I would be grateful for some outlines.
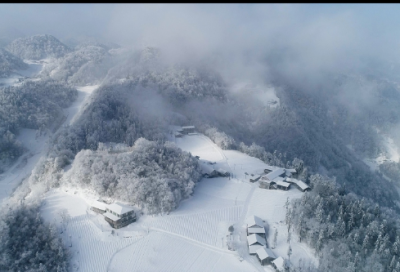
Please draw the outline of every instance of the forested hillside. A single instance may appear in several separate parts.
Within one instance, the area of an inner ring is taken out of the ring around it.
[[[21,155],[23,151],[23,146],[16,140],[16,136],[21,128],[28,128],[43,131],[47,128],[50,128],[56,121],[60,122],[64,116],[62,109],[68,107],[75,99],[78,92],[74,89],[53,81],[25,81],[22,85],[0,88],[0,173],[8,163],[13,161]]]
[[[5,48],[9,51],[22,59],[28,59],[37,60],[47,58],[58,58],[63,56],[72,50],[58,40],[58,39],[51,35],[37,35],[25,38],[20,38],[15,40]]]

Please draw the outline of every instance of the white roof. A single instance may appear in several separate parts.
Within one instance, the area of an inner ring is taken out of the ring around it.
[[[281,256],[279,257],[272,261],[272,262],[276,267],[277,270],[283,272],[285,267],[284,264],[284,260]]]
[[[250,245],[249,248],[249,254],[256,254],[256,251],[262,247],[264,246],[258,245]]]
[[[265,228],[251,227],[249,229],[248,227],[248,232],[249,234],[258,233],[265,234]]]
[[[275,170],[274,170],[266,175],[266,176],[269,180],[273,180],[277,177],[285,173],[284,169],[280,168],[279,168]]]
[[[297,172],[296,169],[284,169],[287,171],[293,174]]]
[[[280,186],[288,188],[290,185],[291,184],[283,181],[277,181],[276,184]]]
[[[292,178],[287,177],[285,180],[288,182],[294,182]]]
[[[263,223],[262,219],[256,216],[252,216],[248,218],[247,219],[246,221],[248,228],[255,227],[263,228],[264,227],[264,223]]]
[[[196,127],[194,126],[182,126],[183,131],[185,129],[193,129]]]
[[[107,206],[107,204],[103,202],[97,201],[93,201],[91,204],[92,207],[105,211]]]
[[[255,244],[258,243],[264,246],[266,245],[266,243],[265,239],[260,236],[256,234],[252,234],[248,236],[247,237],[248,243],[250,246]]]
[[[120,203],[114,203],[110,205],[109,204],[107,208],[112,211],[116,213],[121,215],[134,210],[130,207],[126,205],[124,205]]]
[[[303,190],[310,188],[309,186],[302,181],[298,180],[297,179],[295,183]]]
[[[275,259],[276,257],[272,251],[271,250],[271,249],[264,247],[261,248],[256,251],[256,253],[260,259],[261,260],[263,260],[270,257],[270,258],[274,258]]]
[[[272,180],[275,182],[282,181],[286,180],[282,177],[279,176],[274,179]]]
[[[103,214],[104,216],[109,218],[110,219],[114,221],[118,221],[120,218],[109,212],[107,212]]]
[[[194,133],[196,132],[192,133],[188,133],[188,135],[197,135],[199,133]]]

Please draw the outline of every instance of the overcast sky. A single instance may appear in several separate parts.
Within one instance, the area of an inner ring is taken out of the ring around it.
[[[26,35],[43,34],[51,34],[63,41],[71,37],[90,36],[110,40],[123,45],[139,47],[145,45],[161,46],[171,57],[194,58],[218,52],[224,55],[225,59],[235,55],[238,60],[231,60],[234,67],[236,61],[242,66],[248,61],[252,67],[256,66],[254,59],[260,60],[266,58],[275,65],[277,71],[282,70],[286,73],[300,75],[301,80],[315,72],[345,69],[350,69],[358,65],[360,60],[371,58],[400,61],[400,5],[315,4],[294,5],[290,4],[237,4],[233,5],[215,4],[97,4],[0,4],[0,34],[6,30]],[[266,73],[265,67],[258,72]],[[253,70],[249,69],[247,74],[253,74]]]

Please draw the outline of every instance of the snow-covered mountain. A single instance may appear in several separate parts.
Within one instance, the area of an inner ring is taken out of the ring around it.
[[[51,35],[45,35],[38,35],[25,38],[20,38],[12,42],[7,46],[7,50],[14,54],[22,59],[28,59],[37,60],[47,58],[58,58],[63,56],[72,50],[58,40],[58,39]]]
[[[7,51],[1,48],[0,49],[0,77],[6,77],[17,70],[23,70],[28,68],[28,65],[21,60],[21,59]]]

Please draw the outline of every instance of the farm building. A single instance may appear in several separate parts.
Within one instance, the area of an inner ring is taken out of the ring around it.
[[[91,208],[90,209],[95,212],[98,213],[102,214],[106,212],[106,210],[107,204],[103,202],[99,201],[93,201],[91,205]]]
[[[285,172],[283,168],[280,168],[276,169],[264,176],[268,179],[272,181],[273,180],[285,174]]]
[[[256,252],[256,254],[259,260],[262,265],[270,264],[276,257],[273,252],[269,248],[265,247],[260,247]]]
[[[247,218],[246,222],[247,224],[247,228],[264,228],[264,223],[262,219],[256,216],[252,216],[248,218]]]
[[[194,133],[195,131],[195,127],[193,126],[183,126],[181,127],[182,131],[181,133],[184,134]]]
[[[263,189],[275,189],[276,182],[275,181],[271,181],[267,179],[264,177],[260,179],[259,183],[259,187]]]
[[[247,235],[247,239],[249,250],[249,254],[256,254],[256,251],[261,247],[262,247],[266,246],[266,242],[265,239],[257,234],[252,234],[248,236]]]
[[[285,260],[281,257],[279,257],[277,258],[271,262],[271,264],[277,272],[285,272],[286,270]]]
[[[310,191],[311,189],[307,184],[300,180],[299,180],[292,178],[286,178],[286,181],[295,185],[300,191],[304,192],[306,191]]]
[[[118,229],[128,225],[136,221],[136,215],[134,211],[131,207],[118,203],[114,203],[112,204],[107,206],[106,211],[106,213],[104,213],[105,220],[114,228]]]
[[[281,181],[277,181],[276,184],[277,188],[283,190],[289,190],[290,188],[290,186],[291,184],[287,182]]]
[[[265,236],[266,234],[265,229],[264,227],[260,228],[258,227],[254,227],[252,228],[247,228],[247,234],[248,236],[254,234],[256,234],[260,236],[265,239],[266,238]]]

